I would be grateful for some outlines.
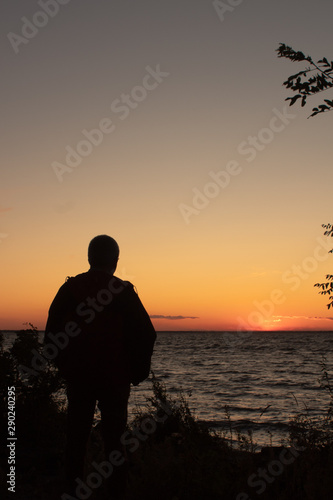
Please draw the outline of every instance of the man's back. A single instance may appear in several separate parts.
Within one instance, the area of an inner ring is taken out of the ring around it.
[[[68,279],[60,289],[51,305],[46,330],[46,340],[50,338],[50,332],[54,334],[60,331],[64,332],[68,324],[75,325],[77,335],[70,337],[67,346],[59,351],[58,357],[55,361],[63,375],[68,379],[80,379],[89,380],[102,378],[114,383],[139,382],[130,375],[133,370],[131,360],[131,353],[140,357],[141,348],[145,366],[149,363],[156,335],[148,315],[145,310],[131,283],[125,282],[114,276],[101,270],[91,269],[89,271]]]

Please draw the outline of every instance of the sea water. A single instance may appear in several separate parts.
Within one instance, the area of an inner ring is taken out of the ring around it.
[[[200,421],[204,421],[212,429],[230,434],[230,423],[233,430],[233,437],[238,430],[245,435],[251,429],[255,442],[260,446],[271,443],[277,445],[287,437],[288,425],[291,419],[299,412],[306,410],[311,418],[316,419],[322,417],[327,410],[330,400],[328,393],[319,386],[324,360],[332,381],[333,375],[333,332],[289,332],[259,332],[243,333],[211,332],[158,332],[152,362],[152,369],[158,380],[165,384],[168,393],[176,399],[181,391],[186,398],[192,414]],[[147,397],[152,396],[152,382],[148,380],[131,389],[129,408],[129,421],[134,416],[136,407],[145,405]],[[5,335],[7,346],[12,342],[15,336],[9,333]],[[226,405],[231,418],[227,418]],[[99,419],[98,410],[95,419]]]
[[[278,445],[287,435],[289,421],[298,413],[306,409],[313,420],[322,417],[327,410],[330,400],[328,393],[319,386],[324,360],[332,378],[333,376],[333,332],[265,332],[244,334],[219,332],[166,332],[158,334],[152,365],[155,376],[165,384],[169,393],[174,396],[182,390],[185,395],[190,394],[187,399],[192,412],[200,421],[204,421],[212,428],[222,431],[229,431],[231,420],[234,436],[237,431],[247,434],[248,430],[252,430],[254,439],[260,446],[271,443]],[[132,389],[131,404],[141,403],[149,389],[149,380]],[[230,420],[226,416],[226,404],[230,415]]]

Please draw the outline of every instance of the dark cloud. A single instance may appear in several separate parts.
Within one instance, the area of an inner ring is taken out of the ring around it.
[[[175,320],[192,319],[199,319],[198,317],[180,316],[174,316],[156,315],[150,315],[150,318],[153,319],[160,319]]]
[[[333,318],[331,317],[309,317],[309,319],[314,319],[323,320],[321,319],[329,320],[333,320]]]

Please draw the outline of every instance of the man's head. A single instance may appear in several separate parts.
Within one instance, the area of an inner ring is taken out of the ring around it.
[[[100,235],[95,237],[90,241],[88,249],[88,260],[91,267],[92,268],[105,270],[109,272],[114,272],[117,266],[117,262],[119,257],[119,247],[117,243],[114,239],[107,235]]]

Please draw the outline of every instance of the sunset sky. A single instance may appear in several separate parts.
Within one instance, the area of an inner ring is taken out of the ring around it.
[[[2,108],[0,210],[0,255],[1,261],[0,330],[23,328],[23,322],[31,322],[43,331],[50,303],[66,277],[88,270],[87,245],[96,234],[109,234],[118,241],[121,253],[116,275],[133,282],[157,330],[212,330],[333,329],[333,312],[326,307],[327,297],[320,296],[313,285],[332,272],[333,256],[327,252],[333,247],[333,238],[324,237],[322,223],[333,223],[331,188],[333,179],[331,151],[333,116],[330,112],[307,120],[312,108],[333,93],[311,99],[306,107],[288,106],[284,99],[292,94],[281,85],[286,78],[305,66],[278,58],[275,51],[281,41],[314,57],[333,59],[332,38],[333,3],[328,0],[226,0],[222,3],[208,0],[131,1],[123,0],[13,0],[5,2],[1,18]]]

